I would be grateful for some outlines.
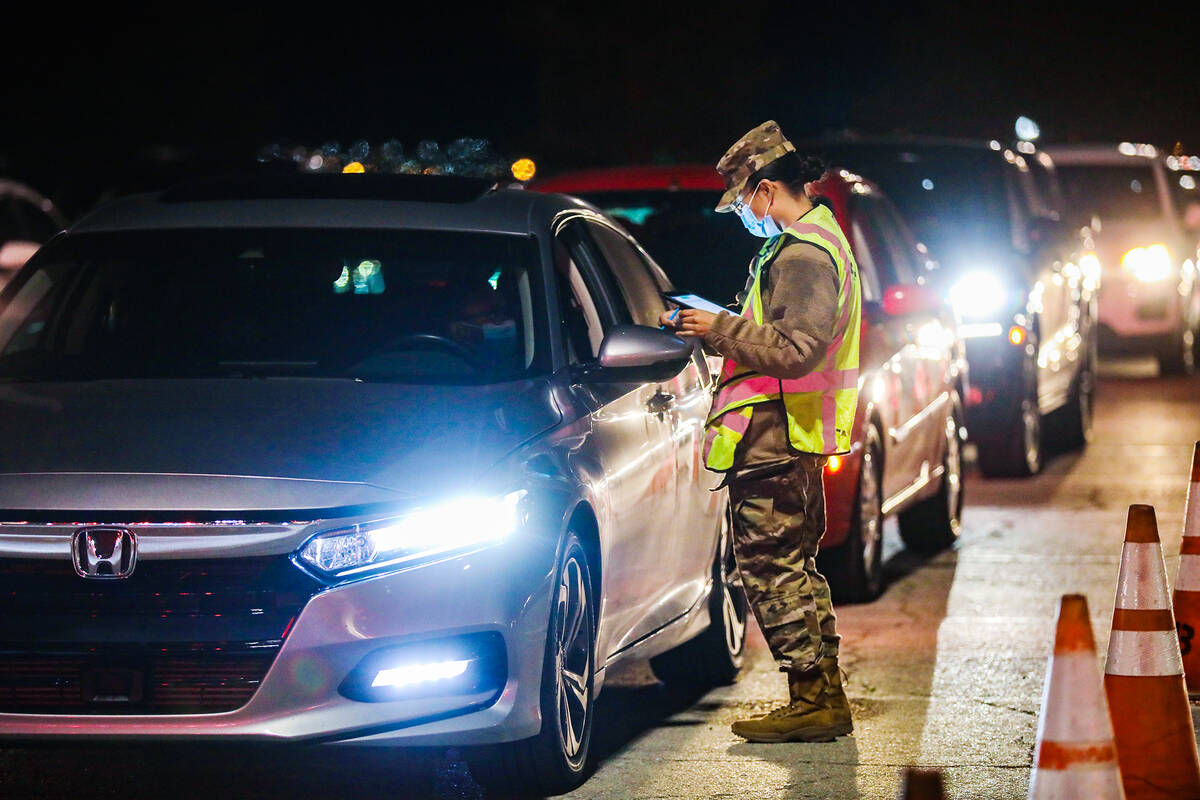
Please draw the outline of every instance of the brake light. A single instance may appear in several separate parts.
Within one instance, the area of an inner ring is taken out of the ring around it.
[[[841,457],[835,455],[829,457],[826,466],[826,471],[830,474],[835,474],[840,471],[843,465],[843,461]]]

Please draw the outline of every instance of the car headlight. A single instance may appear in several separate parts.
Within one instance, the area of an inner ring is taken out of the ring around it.
[[[426,560],[457,551],[465,551],[497,542],[511,535],[520,525],[522,499],[528,494],[523,489],[500,497],[463,497],[417,509],[403,515],[321,533],[308,540],[296,556],[304,565],[328,578],[349,578]]]
[[[950,300],[955,309],[962,318],[977,318],[993,316],[1003,310],[1008,300],[1008,292],[1004,283],[994,273],[983,271],[968,273],[953,285],[949,293]]]
[[[1122,267],[1134,277],[1138,282],[1149,283],[1163,281],[1170,277],[1173,271],[1173,263],[1169,252],[1164,244],[1155,244],[1148,247],[1140,247],[1132,249],[1125,253],[1121,260]]]

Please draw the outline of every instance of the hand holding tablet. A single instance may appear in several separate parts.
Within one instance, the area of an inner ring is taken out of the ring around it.
[[[686,292],[664,292],[663,297],[669,301],[681,307],[701,310],[716,314],[727,313],[732,313],[729,309],[695,294]]]

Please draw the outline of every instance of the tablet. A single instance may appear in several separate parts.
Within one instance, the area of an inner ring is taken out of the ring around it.
[[[733,312],[718,304],[694,294],[686,292],[665,292],[662,296],[671,302],[684,307],[707,311],[716,314]]]

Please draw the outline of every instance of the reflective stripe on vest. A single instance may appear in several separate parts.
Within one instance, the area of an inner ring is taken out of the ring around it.
[[[784,244],[794,240],[811,243],[829,254],[836,268],[839,286],[834,334],[823,359],[811,373],[796,379],[776,379],[756,373],[727,359],[722,370],[720,387],[710,415],[706,459],[709,470],[726,471],[732,467],[736,448],[748,427],[752,405],[782,398],[787,414],[788,440],[796,451],[828,455],[850,451],[850,434],[857,403],[861,302],[858,269],[847,240],[829,209],[819,204],[780,235],[769,241],[760,251],[754,264],[754,277],[741,314],[759,325],[763,324],[761,293],[762,273],[777,256]]]

